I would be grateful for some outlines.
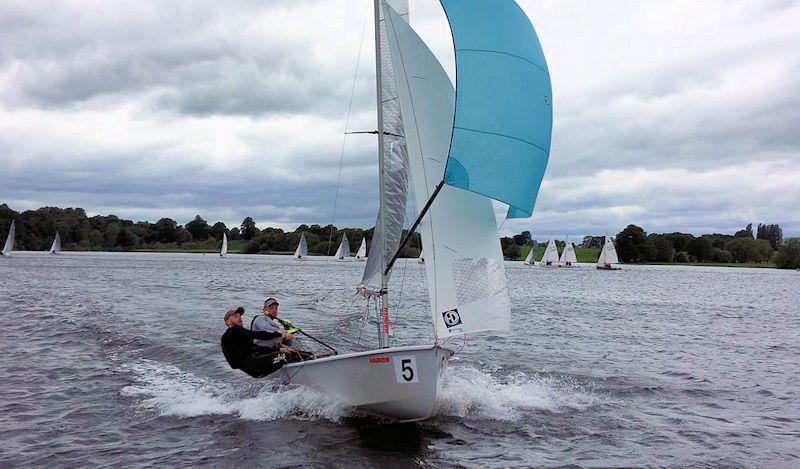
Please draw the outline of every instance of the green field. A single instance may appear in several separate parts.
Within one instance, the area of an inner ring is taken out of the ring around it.
[[[579,263],[596,263],[599,257],[600,249],[598,248],[585,248],[575,247],[576,257]],[[520,256],[517,260],[524,260],[530,251],[531,247],[529,246],[520,246]],[[539,262],[543,255],[546,247],[536,246],[535,260]]]

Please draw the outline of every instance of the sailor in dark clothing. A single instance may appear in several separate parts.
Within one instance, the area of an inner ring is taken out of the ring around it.
[[[253,377],[261,377],[266,376],[280,369],[287,361],[287,357],[282,349],[265,348],[254,345],[253,341],[257,339],[271,339],[281,337],[288,342],[294,338],[293,334],[267,331],[253,331],[243,328],[242,319],[245,310],[240,307],[226,312],[225,317],[225,322],[228,328],[221,338],[221,347],[225,357],[232,369],[239,369]]]

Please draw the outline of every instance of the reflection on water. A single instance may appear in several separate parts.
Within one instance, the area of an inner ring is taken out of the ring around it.
[[[508,262],[507,272],[512,298],[512,331],[504,337],[473,336],[448,372],[435,417],[422,423],[394,424],[360,416],[323,394],[302,387],[280,388],[272,380],[255,380],[228,368],[218,348],[224,310],[242,304],[252,316],[268,295],[280,298],[282,315],[341,349],[375,345],[376,325],[360,321],[366,305],[354,294],[364,263],[315,259],[300,263],[285,257],[232,255],[228,258],[184,254],[18,253],[0,260],[0,310],[4,318],[4,337],[0,347],[0,465],[51,465],[53,454],[62,465],[287,465],[484,467],[562,465],[620,466],[708,465],[763,466],[800,464],[798,393],[800,273],[792,271],[646,266],[605,273],[588,266],[571,269],[546,269]],[[393,273],[391,301],[397,344],[427,343],[432,339],[422,265],[401,261]]]

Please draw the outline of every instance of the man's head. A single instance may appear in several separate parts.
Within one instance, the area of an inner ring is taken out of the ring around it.
[[[239,307],[237,308],[228,310],[224,316],[225,324],[229,327],[243,327],[242,317],[245,311],[243,307]]]
[[[264,314],[274,318],[278,316],[278,309],[279,305],[278,301],[274,298],[270,297],[265,300],[263,310]]]

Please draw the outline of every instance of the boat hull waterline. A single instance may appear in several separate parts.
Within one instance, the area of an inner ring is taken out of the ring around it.
[[[404,422],[426,419],[433,414],[447,364],[454,351],[435,345],[395,347],[339,355],[303,362],[285,365],[280,372],[280,380],[285,384],[301,384],[333,397],[360,411]]]

